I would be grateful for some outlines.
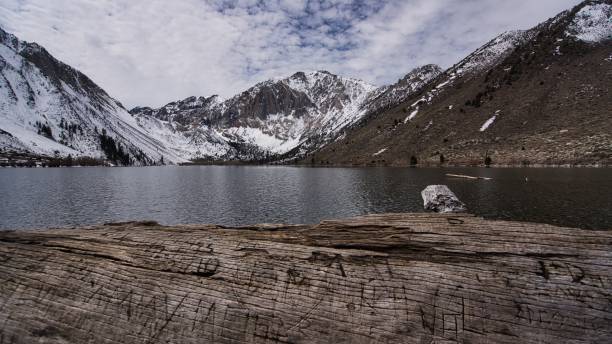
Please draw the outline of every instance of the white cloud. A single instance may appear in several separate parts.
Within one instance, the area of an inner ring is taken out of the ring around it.
[[[360,78],[376,84],[393,82],[414,67],[428,63],[435,63],[448,67],[488,40],[506,30],[530,27],[576,4],[579,0],[476,0],[344,1],[310,0],[247,1],[235,0],[130,0],[4,0],[0,6],[0,26],[25,40],[38,42],[58,58],[84,72],[113,96],[128,106],[143,105],[157,106],[192,95],[220,94],[226,98],[264,79],[291,74],[299,70],[324,69],[342,75]]]

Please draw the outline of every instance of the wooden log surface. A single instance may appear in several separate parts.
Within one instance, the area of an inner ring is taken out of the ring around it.
[[[571,229],[538,224],[487,220],[464,214],[386,214],[323,222],[313,226],[266,225],[240,228],[227,228],[209,225],[161,226],[154,223],[129,223],[71,229],[0,232],[0,343],[515,343],[612,343],[612,232]]]

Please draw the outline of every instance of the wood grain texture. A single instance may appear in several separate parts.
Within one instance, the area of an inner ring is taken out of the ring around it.
[[[200,225],[163,227],[153,223],[129,223],[73,229],[0,232],[0,343],[508,343],[612,343],[612,232],[580,230],[537,224],[485,220],[465,214],[387,214],[324,222],[314,226],[265,225],[240,228]]]

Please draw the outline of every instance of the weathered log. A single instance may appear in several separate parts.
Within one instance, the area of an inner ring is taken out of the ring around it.
[[[428,185],[421,193],[423,200],[425,210],[441,213],[466,212],[465,204],[459,200],[455,194],[445,185]]]
[[[0,343],[483,343],[612,343],[612,232],[582,230],[527,223],[485,220],[464,214],[387,214],[324,222],[314,226],[273,226],[238,228],[198,225],[165,227],[150,223],[129,223],[73,229],[0,232]]]
[[[489,177],[473,176],[458,174],[453,174],[447,173],[446,176],[451,177],[469,179],[475,179],[490,180],[493,179]]]

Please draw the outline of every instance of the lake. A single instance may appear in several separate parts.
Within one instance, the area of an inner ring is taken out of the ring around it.
[[[0,168],[0,229],[62,227],[131,220],[155,220],[163,224],[196,223],[212,223],[226,225],[246,225],[256,223],[316,223],[321,220],[384,212],[423,212],[420,190],[430,184],[447,184],[467,206],[469,212],[489,218],[530,221],[593,229],[612,229],[612,169],[562,168],[320,168],[262,166],[165,166],[108,168],[103,167],[30,169]],[[444,173],[454,173],[493,177],[491,181],[448,178]]]

